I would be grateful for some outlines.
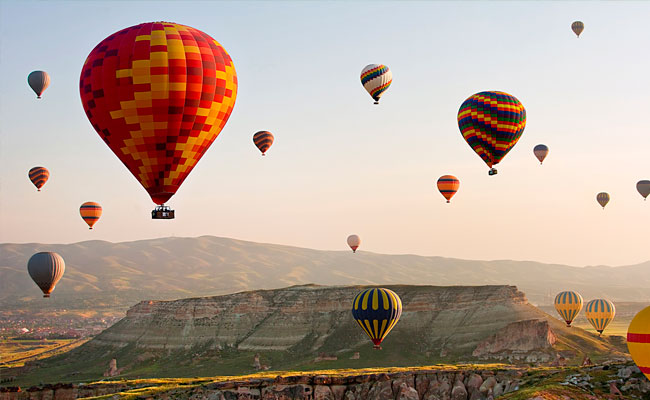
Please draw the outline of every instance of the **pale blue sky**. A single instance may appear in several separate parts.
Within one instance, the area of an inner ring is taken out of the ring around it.
[[[647,260],[650,202],[643,202],[634,187],[639,179],[650,179],[649,54],[646,49],[650,40],[650,2],[213,2],[56,2],[0,1],[0,242],[72,242],[93,239],[124,241],[156,237],[214,235],[322,249],[346,249],[345,239],[350,232],[361,235],[363,250],[388,253],[411,253],[477,259],[522,259],[575,264],[629,264]],[[110,34],[131,25],[154,20],[174,21],[202,30],[220,42],[232,57],[240,80],[237,101],[228,124],[169,204],[178,212],[174,221],[151,221],[149,212],[154,206],[146,192],[104,144],[84,116],[78,93],[78,78],[84,59],[96,44]],[[481,90],[501,90],[515,95],[527,108],[528,124],[520,141],[499,166],[499,175],[488,178],[486,166],[464,141],[455,122],[459,105],[470,95]],[[370,62],[389,65],[395,80],[377,108],[359,83],[359,71]],[[37,100],[25,81],[29,71],[45,69],[53,79],[42,100]],[[462,180],[459,193],[448,205],[434,187],[438,176],[450,173]],[[77,210],[84,201],[98,201],[105,213],[92,232],[87,229]],[[277,138],[267,157],[261,158],[250,137],[257,130],[270,130]],[[53,175],[39,194],[28,180],[27,171],[36,165],[47,166]],[[541,168],[531,152],[537,143],[547,143],[551,153]],[[594,200],[599,191],[608,191],[613,198],[604,212]],[[584,20],[586,28],[579,40],[570,30],[571,21]]]

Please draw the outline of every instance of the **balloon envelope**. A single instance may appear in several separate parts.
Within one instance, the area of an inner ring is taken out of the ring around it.
[[[43,292],[45,297],[50,297],[50,293],[54,290],[55,286],[64,274],[65,268],[65,263],[63,259],[59,254],[52,252],[40,252],[33,255],[28,262],[28,273],[34,281]]]
[[[534,147],[534,155],[540,162],[541,165],[546,157],[547,157],[549,150],[547,146],[543,144],[539,144]]]
[[[447,201],[448,204],[454,195],[455,195],[459,188],[459,180],[455,176],[451,175],[444,175],[439,178],[437,182],[437,186],[440,192]]]
[[[587,319],[597,332],[598,331],[600,335],[606,327],[613,319],[615,315],[615,307],[613,303],[605,299],[595,299],[588,302],[585,307],[585,315]]]
[[[576,21],[572,23],[571,28],[574,33],[575,33],[578,38],[583,31],[584,29],[584,23],[581,21]]]
[[[360,326],[373,342],[375,348],[381,348],[380,344],[397,323],[402,313],[402,304],[401,300],[397,294],[391,290],[383,288],[370,288],[358,294],[353,301],[352,308],[353,317]]]
[[[392,82],[392,73],[388,67],[382,64],[370,64],[363,68],[360,76],[362,85],[375,101],[377,105],[381,96],[388,88]]]
[[[349,235],[347,239],[347,243],[353,251],[354,252],[356,252],[356,250],[360,245],[361,241],[359,236],[357,235]]]
[[[630,323],[627,333],[627,346],[630,354],[634,361],[641,371],[650,380],[650,306],[638,312]]]
[[[602,193],[598,193],[596,198],[598,203],[603,207],[603,210],[610,200],[610,198],[609,194],[605,192],[600,192]]]
[[[566,322],[567,326],[571,326],[572,321],[574,320],[582,309],[583,301],[582,297],[577,292],[571,291],[564,291],[557,294],[554,303],[555,308],[558,313]]]
[[[28,176],[31,181],[39,191],[47,181],[50,175],[49,170],[44,167],[34,167],[29,171]]]
[[[498,164],[513,147],[522,135],[526,124],[526,111],[521,103],[515,97],[503,92],[493,91],[485,91],[473,95],[463,102],[459,110],[457,119],[459,127],[464,139],[489,167]]]
[[[270,148],[274,141],[274,137],[272,133],[267,131],[260,131],[254,134],[253,139],[254,143],[258,149],[262,152],[262,155],[265,155],[265,152]]]
[[[161,205],[173,196],[224,127],[234,106],[237,89],[237,78],[232,60],[221,45],[208,35],[196,29],[175,23],[155,22],[141,24],[124,29],[106,38],[93,49],[84,63],[80,79],[80,93],[85,113],[98,134],[147,191],[155,203]]]
[[[637,190],[642,196],[645,200],[650,194],[650,180],[642,180],[638,182],[636,186]]]
[[[44,71],[32,71],[28,76],[28,84],[36,94],[38,99],[40,99],[42,94],[49,85],[50,83],[50,78],[48,74]]]
[[[80,207],[80,214],[82,218],[88,225],[89,229],[93,229],[93,225],[98,221],[102,214],[102,209],[101,205],[95,202],[84,202]]]

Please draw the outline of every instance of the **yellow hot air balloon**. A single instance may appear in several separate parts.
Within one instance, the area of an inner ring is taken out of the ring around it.
[[[630,323],[627,334],[627,347],[634,361],[645,376],[650,380],[650,306],[638,312]]]
[[[577,292],[571,291],[563,291],[557,295],[554,302],[555,308],[560,315],[565,321],[568,327],[570,327],[572,322],[577,316],[582,309],[583,301],[582,297]]]
[[[585,309],[585,315],[587,319],[597,332],[601,335],[604,330],[613,319],[615,315],[615,306],[611,301],[604,299],[595,299],[587,302]]]

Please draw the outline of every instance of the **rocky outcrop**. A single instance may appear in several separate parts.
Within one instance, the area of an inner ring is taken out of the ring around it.
[[[479,343],[472,353],[473,356],[481,359],[516,360],[525,360],[528,362],[547,362],[556,358],[556,354],[551,350],[557,339],[547,320],[536,319],[513,322],[507,325],[485,340]]]

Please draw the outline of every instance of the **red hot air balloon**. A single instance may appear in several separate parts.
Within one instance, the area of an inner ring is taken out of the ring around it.
[[[36,187],[40,193],[40,190],[49,178],[50,174],[48,170],[44,167],[37,167],[31,168],[28,174],[30,180]]]
[[[160,206],[152,214],[153,218],[173,218],[173,211],[164,205],[176,192],[224,127],[232,111],[236,99],[237,79],[233,62],[222,46],[208,35],[194,28],[170,22],[152,22],[129,27],[107,37],[92,50],[85,62],[80,76],[80,94],[85,113],[98,134],[147,191],[154,202]]]
[[[348,246],[352,249],[353,253],[356,253],[356,251],[360,245],[361,244],[361,240],[359,236],[354,234],[349,236],[348,236],[347,240]]]
[[[265,156],[265,152],[270,148],[274,141],[274,137],[272,133],[267,131],[260,131],[255,133],[253,137],[253,141],[257,148],[261,151],[263,156]]]

